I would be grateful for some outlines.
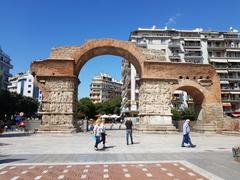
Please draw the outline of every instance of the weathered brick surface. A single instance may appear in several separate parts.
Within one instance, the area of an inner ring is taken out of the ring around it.
[[[44,179],[48,180],[57,179],[67,179],[76,180],[83,179],[100,180],[109,179],[114,180],[139,179],[143,180],[156,179],[172,180],[173,179],[196,180],[196,179],[207,180],[208,178],[203,176],[201,173],[187,167],[184,164],[178,163],[164,163],[138,164],[134,163],[130,164],[108,164],[110,165],[102,164],[97,164],[75,165],[47,165],[25,166],[8,166],[0,170],[0,179],[20,179],[24,180],[35,179]],[[14,167],[14,169],[11,168]]]

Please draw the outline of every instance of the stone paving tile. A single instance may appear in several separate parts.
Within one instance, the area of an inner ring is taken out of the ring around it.
[[[74,179],[103,180],[107,179],[110,180],[131,180],[135,179],[142,180],[157,180],[161,179],[168,180],[178,179],[187,180],[207,180],[207,178],[195,171],[187,167],[180,162],[164,162],[160,163],[151,163],[143,164],[145,163],[138,164],[140,163],[120,164],[122,163],[114,164],[83,164],[49,165],[37,165],[33,166],[27,165],[7,166],[0,170],[0,179],[6,180],[17,179],[21,180],[36,179],[50,180],[55,179],[61,179],[76,180]]]

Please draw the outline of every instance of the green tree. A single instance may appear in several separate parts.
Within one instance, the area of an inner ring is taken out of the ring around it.
[[[0,90],[0,116],[1,124],[5,124],[9,122],[6,121],[11,121],[11,119],[16,113],[17,112],[24,112],[25,116],[25,117],[29,117],[33,115],[37,112],[39,104],[37,100],[33,98],[29,97],[27,97],[14,93],[4,90]]]
[[[179,109],[174,108],[172,110],[171,108],[172,118],[174,120],[181,120],[181,111],[177,110]]]
[[[101,103],[97,103],[96,106],[96,112],[99,114],[120,114],[121,101],[121,99],[122,101],[121,96],[115,96],[115,97],[107,101]]]
[[[195,120],[194,114],[194,110],[191,108],[186,108],[183,110],[178,109],[176,108],[172,108],[171,111],[173,120],[183,120],[188,119]]]
[[[86,118],[92,118],[94,117],[96,113],[96,109],[94,103],[88,98],[83,98],[79,100],[77,111],[77,117],[81,119]]]
[[[183,110],[182,113],[182,119],[188,119],[195,120],[194,115],[194,110],[191,108],[187,108]]]

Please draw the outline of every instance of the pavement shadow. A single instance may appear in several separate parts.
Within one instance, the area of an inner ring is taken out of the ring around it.
[[[140,142],[133,142],[133,144],[140,144]]]
[[[4,146],[9,145],[11,144],[4,143],[0,143],[0,146]],[[1,156],[1,155],[0,154],[0,156]]]
[[[98,149],[98,151],[109,151],[107,150],[115,147],[116,146],[105,146],[105,148]]]
[[[17,137],[31,136],[30,135],[32,134],[30,133],[20,132],[18,133],[8,133],[4,134],[4,133],[0,135],[1,138]]]
[[[2,159],[0,160],[0,164],[9,163],[18,161],[27,160],[25,159],[13,159],[7,158],[9,159]]]

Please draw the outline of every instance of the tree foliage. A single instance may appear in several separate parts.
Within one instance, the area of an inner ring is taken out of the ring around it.
[[[122,101],[121,96],[116,96],[112,99],[101,103],[97,103],[96,106],[96,112],[99,114],[120,114],[121,101],[121,99]]]
[[[78,104],[77,113],[78,118],[82,119],[87,118],[93,118],[95,116],[96,112],[94,103],[88,98],[84,98],[80,99]]]
[[[84,98],[80,99],[78,104],[77,113],[78,118],[82,119],[85,118],[89,118],[87,119],[93,118],[97,114],[120,114],[121,100],[121,96],[117,96],[112,99],[101,103],[97,103],[95,104],[88,98]]]
[[[0,90],[0,120],[6,119],[9,120],[18,112],[24,112],[25,116],[25,117],[29,117],[33,115],[37,112],[39,104],[37,100],[33,98],[24,96],[4,90]]]
[[[194,114],[194,110],[191,108],[187,108],[183,110],[178,109],[174,108],[172,108],[171,111],[173,120],[183,120],[188,119],[195,120]]]

